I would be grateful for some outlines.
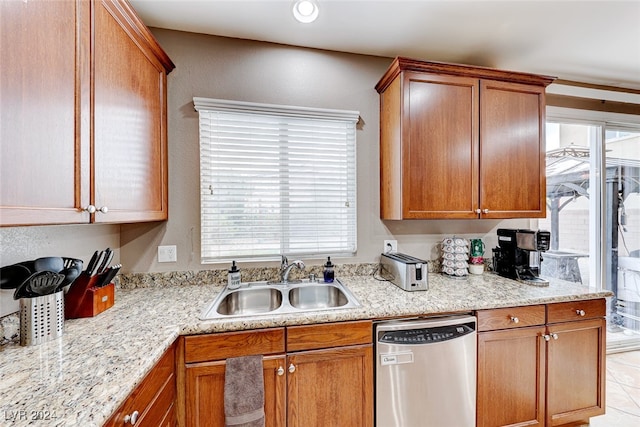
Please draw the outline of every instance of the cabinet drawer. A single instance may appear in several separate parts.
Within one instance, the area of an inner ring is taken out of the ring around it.
[[[266,355],[285,352],[285,328],[275,328],[269,329],[249,331],[220,333],[214,334],[191,336],[185,336],[184,341],[185,355],[184,359],[185,363],[191,363],[216,360],[222,360],[227,358],[258,354]]]
[[[105,425],[106,426],[123,426],[128,424],[124,422],[125,415],[130,415],[135,411],[139,412],[140,422],[149,414],[152,407],[158,409],[162,406],[163,413],[171,405],[175,399],[175,381],[174,377],[175,363],[175,358],[174,354],[175,346],[171,346],[152,370],[147,375],[144,379]],[[151,424],[140,424],[143,425],[153,425]]]
[[[549,304],[547,307],[547,323],[554,323],[593,318],[604,317],[606,313],[606,305],[604,299],[597,299],[595,300],[588,300]]]
[[[164,420],[168,413],[174,405],[176,398],[176,390],[173,378],[170,378],[164,385],[161,391],[157,395],[150,407],[145,411],[143,416],[136,425],[142,427],[155,427],[162,426],[164,421],[165,424],[169,424],[170,420]]]
[[[503,308],[488,310],[481,310],[477,312],[478,331],[486,331],[540,325],[545,323],[545,305],[536,305],[530,306]]]
[[[299,351],[353,345],[368,344],[372,343],[373,338],[372,325],[372,321],[356,321],[350,322],[298,326],[292,326],[287,328],[287,351]]]

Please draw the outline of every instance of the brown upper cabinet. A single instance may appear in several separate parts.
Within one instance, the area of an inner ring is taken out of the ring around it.
[[[85,223],[116,223],[163,220],[168,219],[166,76],[175,66],[125,0],[59,1],[31,0],[27,2],[1,2],[0,42],[3,54],[3,71],[0,75],[0,141],[2,153],[0,160],[0,226]]]
[[[531,218],[546,216],[545,146],[544,141],[545,117],[545,87],[553,81],[554,77],[503,71],[482,67],[420,61],[397,57],[375,87],[380,94],[380,218],[389,220],[416,219]]]

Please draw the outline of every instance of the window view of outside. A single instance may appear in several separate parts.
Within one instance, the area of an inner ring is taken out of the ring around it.
[[[613,291],[615,295],[608,303],[608,346],[627,345],[636,341],[640,344],[640,129],[626,129],[609,125],[593,124],[548,122],[546,131],[547,151],[547,219],[539,221],[538,228],[552,231],[551,249],[543,255],[542,275],[584,284],[593,288],[600,287]]]

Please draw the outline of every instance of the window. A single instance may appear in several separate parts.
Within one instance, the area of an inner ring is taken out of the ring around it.
[[[279,258],[280,254],[300,256],[350,255],[356,252],[356,177],[355,128],[359,112],[305,108],[194,98],[194,105],[199,114],[200,140],[201,228],[201,261],[205,263],[242,259],[262,260]]]

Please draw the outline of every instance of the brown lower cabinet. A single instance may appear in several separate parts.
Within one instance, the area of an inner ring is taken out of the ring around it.
[[[226,358],[255,354],[263,354],[266,426],[311,427],[315,426],[330,427],[355,426],[369,427],[373,426],[373,376],[372,325],[371,321],[348,322],[202,335],[181,337],[178,346],[178,403],[179,423],[186,426],[224,426],[224,375]]]
[[[175,345],[172,345],[165,353],[160,360],[118,409],[104,425],[106,427],[129,426],[134,425],[138,427],[172,427],[176,425],[176,404],[175,353]]]
[[[605,299],[478,311],[478,346],[477,427],[513,426],[556,426],[577,424],[587,422],[590,417],[603,414],[605,406]]]

